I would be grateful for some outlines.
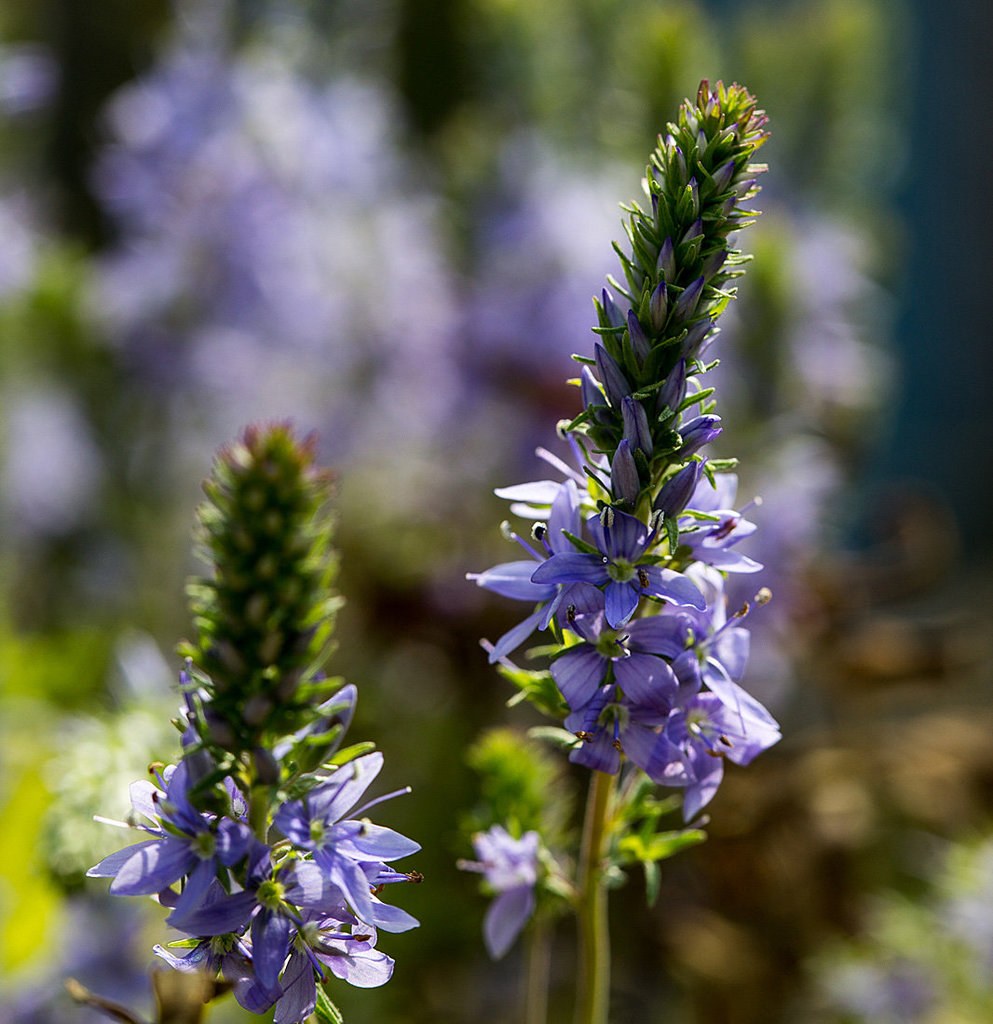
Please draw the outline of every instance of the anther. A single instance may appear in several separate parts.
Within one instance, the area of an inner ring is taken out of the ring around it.
[[[737,517],[729,516],[712,532],[711,536],[716,539],[723,539],[730,535],[734,530],[738,523]]]

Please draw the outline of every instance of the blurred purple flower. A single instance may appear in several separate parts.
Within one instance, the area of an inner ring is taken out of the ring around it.
[[[505,955],[532,914],[535,906],[535,885],[537,880],[539,835],[533,831],[526,832],[520,839],[515,839],[501,825],[494,825],[485,832],[477,833],[472,839],[478,862],[460,861],[459,867],[466,870],[483,873],[485,881],[497,894],[486,913],[483,928],[485,945],[492,958],[497,959]]]

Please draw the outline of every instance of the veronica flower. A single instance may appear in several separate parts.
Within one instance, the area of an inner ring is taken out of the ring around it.
[[[570,552],[556,553],[535,570],[531,577],[534,583],[559,584],[583,582],[604,587],[607,623],[617,628],[628,621],[643,595],[659,597],[680,606],[689,606],[703,611],[706,601],[694,582],[681,573],[660,567],[654,557],[646,554],[656,539],[657,531],[648,527],[637,518],[620,511],[610,510],[605,524],[600,516],[591,516],[586,524],[598,552]]]
[[[327,781],[311,790],[303,799],[283,804],[274,816],[274,823],[295,848],[310,852],[316,865],[325,873],[330,883],[340,889],[351,908],[360,919],[390,931],[402,931],[417,925],[414,918],[395,907],[387,908],[372,897],[369,877],[375,878],[388,861],[410,855],[421,848],[418,844],[390,829],[365,820],[345,819],[382,768],[383,754],[375,752],[359,758],[336,770]],[[407,790],[400,790],[364,804],[355,814]]]
[[[769,717],[762,721],[741,714],[724,703],[716,694],[703,692],[687,700],[683,706],[673,711],[648,761],[647,773],[657,782],[667,785],[685,785],[683,808],[684,819],[689,820],[712,799],[723,777],[723,762],[726,758],[740,765],[747,765],[756,756],[781,739],[778,725]],[[671,769],[677,761],[685,771],[685,781],[672,781],[680,777]]]
[[[215,977],[219,974],[231,985],[236,999],[242,1007],[252,1013],[263,1013],[270,1007],[276,997],[276,993],[264,987],[256,976],[252,962],[252,950],[248,941],[243,937],[233,934],[202,937],[191,945],[176,944],[171,948],[156,945],[152,950],[172,968],[185,972],[204,972],[209,977]]]
[[[390,980],[395,962],[388,955],[375,949],[376,930],[355,918],[343,904],[331,914],[311,910],[305,912],[280,980],[281,994],[275,1005],[274,1024],[293,1024],[306,1020],[315,1009],[318,981],[324,980],[328,972],[354,986],[364,988],[378,987]]]
[[[583,741],[570,752],[569,761],[609,774],[618,774],[622,753],[657,781],[676,786],[685,774],[673,758],[661,767],[656,763],[659,758],[659,728],[667,722],[672,706],[671,694],[660,688],[649,695],[650,699],[635,701],[625,694],[618,695],[616,685],[609,684],[600,687],[589,702],[565,718],[564,726]],[[663,772],[663,778],[654,778],[659,771]]]
[[[242,822],[203,814],[194,807],[188,796],[189,770],[185,760],[163,775],[164,793],[149,782],[134,782],[130,788],[133,811],[157,824],[151,825],[137,824],[137,828],[152,834],[155,838],[135,844],[107,857],[87,872],[90,877],[113,877],[109,892],[114,895],[147,895],[163,891],[185,876],[186,882],[171,917],[181,917],[200,906],[221,865],[229,868],[246,855],[251,839],[251,830]]]
[[[326,900],[326,888],[320,872],[313,863],[287,863],[274,870],[269,847],[255,840],[250,853],[245,888],[229,895],[212,891],[199,907],[186,914],[178,915],[174,912],[167,921],[187,933],[201,937],[239,934],[250,926],[252,968],[262,990],[273,998],[278,991],[278,975],[285,961],[299,918],[298,907],[323,904]]]
[[[724,578],[718,570],[697,563],[687,570],[707,597],[707,608],[703,611],[685,608],[673,610],[667,606],[653,621],[658,643],[666,643],[666,650],[677,646],[681,653],[672,659],[672,669],[678,681],[677,704],[689,699],[705,686],[736,714],[757,724],[778,729],[778,725],[763,705],[737,683],[744,675],[750,647],[750,633],[738,624],[747,610],[747,606],[728,618],[724,588]]]
[[[690,548],[693,559],[727,572],[753,573],[762,570],[762,564],[732,549],[741,540],[752,535],[757,527],[731,508],[737,487],[737,475],[728,473],[715,475],[713,487],[705,476],[701,477],[687,505],[693,510],[707,514],[717,519],[701,520],[689,515],[680,518],[680,542]]]
[[[582,638],[581,642],[565,649],[551,664],[550,672],[571,709],[576,711],[586,706],[595,696],[611,669],[615,680],[630,699],[656,708],[662,699],[672,700],[679,684],[664,656],[675,657],[683,652],[678,636],[673,635],[670,624],[657,615],[635,620],[620,628],[613,628],[607,623],[602,593],[590,584],[577,584],[573,593],[577,602],[569,608],[568,628]]]
[[[462,869],[483,873],[486,882],[498,894],[486,912],[483,929],[487,950],[494,959],[502,957],[508,950],[534,911],[537,874],[539,837],[537,832],[529,831],[516,840],[501,825],[493,825],[488,831],[475,834],[473,844],[479,862],[460,861],[459,865]]]
[[[577,487],[571,478],[562,483],[555,485],[547,527],[538,530],[538,541],[545,554],[515,534],[514,538],[530,554],[531,559],[500,564],[482,573],[468,573],[467,579],[475,580],[479,586],[513,599],[537,603],[538,607],[520,623],[500,637],[490,652],[489,659],[491,663],[508,654],[528,638],[536,628],[546,628],[567,597],[568,588],[553,584],[534,583],[533,578],[536,562],[540,563],[549,557],[573,549],[565,534],[579,532],[579,500]],[[533,496],[536,485],[524,485]]]

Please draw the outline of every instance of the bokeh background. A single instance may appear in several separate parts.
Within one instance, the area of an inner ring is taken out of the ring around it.
[[[465,748],[493,724],[531,725],[477,647],[513,623],[515,610],[464,581],[464,574],[507,558],[493,487],[542,476],[533,453],[577,407],[569,353],[590,351],[593,296],[616,268],[610,240],[623,238],[618,202],[633,199],[655,136],[702,77],[745,82],[772,119],[760,222],[741,241],[755,256],[717,344],[722,453],[742,458],[740,498],[762,495],[751,553],[763,560],[775,601],[755,615],[750,686],[783,721],[784,741],[748,769],[731,772],[713,806],[709,842],[666,863],[660,901],[648,911],[638,876],[613,895],[614,1020],[683,1022],[982,1022],[993,1019],[993,628],[990,529],[989,144],[993,7],[965,0],[162,0],[5,0],[0,6],[0,1023],[93,1024],[62,992],[66,976],[150,1015],[150,946],[167,935],[154,904],[106,897],[106,883],[82,877],[119,839],[91,815],[123,816],[129,782],[175,750],[175,642],[189,630],[182,585],[195,570],[189,529],[213,452],[251,420],[290,417],[340,473],[341,614],[334,668],[360,687],[353,739],[373,738],[387,755],[386,785],[415,787],[380,817],[421,842],[424,883],[398,895],[423,927],[382,941],[398,968],[383,990],[339,993],[347,1021],[452,1024],[520,1019],[521,955],[486,961],[479,934],[484,902],[454,861],[470,852],[461,824],[483,812]],[[552,968],[552,1019],[567,1019],[573,935],[561,926]],[[212,1022],[245,1021],[230,999],[212,1011]]]

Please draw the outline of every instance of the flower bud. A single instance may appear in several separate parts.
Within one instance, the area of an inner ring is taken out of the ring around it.
[[[686,359],[680,359],[657,394],[656,405],[659,415],[667,407],[673,415],[678,409],[686,396]]]
[[[664,484],[654,502],[653,507],[662,512],[668,517],[678,516],[686,507],[697,485],[703,465],[701,461],[693,460],[681,469]]]
[[[633,351],[641,364],[642,364],[651,352],[651,342],[640,321],[633,310],[629,310],[627,318],[628,331]]]
[[[618,446],[611,463],[611,485],[614,496],[629,503],[632,507],[636,505],[641,487],[637,468],[633,457],[630,443],[627,439],[623,439]]]
[[[656,263],[656,268],[659,273],[663,275],[664,280],[671,283],[675,275],[675,259],[674,246],[671,238],[667,237],[660,248]]]
[[[601,307],[606,317],[607,323],[601,326],[614,327],[623,327],[625,322],[624,316],[621,310],[614,301],[610,293],[605,289],[603,289]]]
[[[657,333],[661,332],[664,326],[668,309],[667,298],[667,288],[666,283],[663,279],[652,292],[650,300],[650,314],[653,328]]]
[[[598,341],[594,348],[597,372],[611,406],[619,408],[624,397],[629,394],[632,390],[623,373],[615,360]]]
[[[727,259],[728,255],[727,251],[722,249],[710,255],[705,261],[702,268],[702,275],[705,281],[709,281],[723,266]]]
[[[629,441],[634,449],[640,449],[647,457],[651,457],[653,449],[652,438],[647,416],[641,403],[629,396],[624,397],[621,408],[623,422],[624,438]]]
[[[674,319],[678,321],[689,319],[695,313],[706,280],[701,276],[692,282],[683,292],[677,301],[674,311]]]
[[[685,459],[695,453],[703,446],[716,438],[721,433],[720,416],[707,414],[695,418],[680,428],[679,432],[683,441],[683,445],[673,456],[677,459]]]
[[[735,167],[735,162],[733,159],[727,161],[714,171],[713,178],[715,195],[723,193],[730,183],[734,173]]]
[[[583,365],[580,375],[581,399],[584,408],[596,422],[603,422],[605,417],[601,411],[606,409],[605,397],[588,366]]]

